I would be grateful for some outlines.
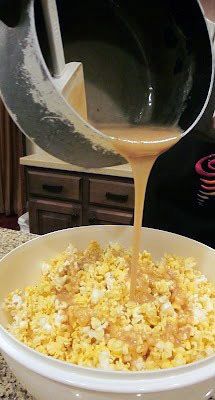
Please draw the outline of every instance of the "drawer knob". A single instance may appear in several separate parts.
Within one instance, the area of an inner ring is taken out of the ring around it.
[[[109,192],[106,192],[106,196],[107,200],[109,200],[122,203],[126,203],[128,200],[128,195],[122,195]]]
[[[44,190],[51,193],[61,193],[63,189],[63,186],[61,185],[53,185],[43,184],[42,186],[43,190]]]

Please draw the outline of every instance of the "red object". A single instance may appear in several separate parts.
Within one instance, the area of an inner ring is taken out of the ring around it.
[[[206,15],[206,16],[210,21],[215,22],[215,4],[214,0],[200,0],[203,8]]]
[[[7,216],[4,214],[0,214],[0,227],[2,228],[6,228],[14,230],[19,230],[18,220],[18,216],[17,215],[11,216]]]

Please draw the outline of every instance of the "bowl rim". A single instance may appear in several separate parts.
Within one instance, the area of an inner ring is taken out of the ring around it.
[[[137,372],[115,371],[108,371],[100,369],[81,366],[56,359],[53,357],[45,355],[29,347],[17,339],[0,324],[0,347],[3,353],[16,361],[20,364],[38,374],[55,381],[71,386],[71,385],[85,389],[114,393],[146,393],[171,390],[187,386],[210,379],[215,378],[215,354],[195,362],[182,366],[159,370]],[[29,246],[29,243],[43,240],[44,237],[51,236],[57,236],[68,231],[91,229],[116,228],[132,230],[133,226],[109,225],[94,225],[71,228],[53,232],[33,238],[17,247],[4,256],[0,261],[0,268],[2,262],[24,248]],[[151,228],[143,228],[141,229],[153,232],[158,231],[162,233],[179,237],[195,243],[215,253],[215,250],[208,246],[195,240],[167,231]],[[82,380],[87,377],[87,381]]]

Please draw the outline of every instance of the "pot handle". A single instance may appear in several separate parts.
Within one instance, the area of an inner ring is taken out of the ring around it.
[[[65,59],[63,46],[60,27],[57,9],[56,0],[41,0],[46,27],[49,43],[51,54],[53,69],[53,74],[55,78],[59,78],[62,76],[65,69]]]

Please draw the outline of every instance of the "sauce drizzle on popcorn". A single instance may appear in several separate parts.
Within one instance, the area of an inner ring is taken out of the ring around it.
[[[215,285],[207,281],[207,278],[195,269],[195,262],[189,258],[183,258],[167,255],[156,265],[153,261],[150,254],[146,252],[140,253],[136,296],[142,301],[130,301],[129,268],[132,253],[117,244],[110,244],[103,250],[97,242],[91,242],[84,252],[70,246],[54,259],[41,265],[42,274],[39,282],[22,290],[18,289],[8,295],[4,303],[5,310],[10,314],[12,322],[7,329],[21,341],[35,350],[58,359],[83,366],[114,370],[140,371],[174,367],[190,363],[215,353]]]

